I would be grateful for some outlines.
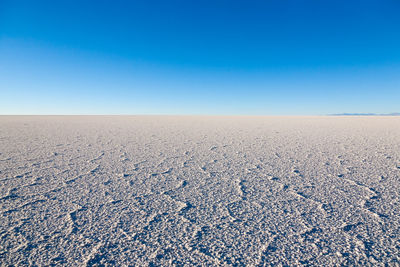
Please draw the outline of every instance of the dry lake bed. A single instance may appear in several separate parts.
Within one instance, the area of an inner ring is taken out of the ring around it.
[[[400,266],[400,117],[226,117],[186,116],[0,116],[0,265],[53,265],[178,266],[291,266],[295,265],[318,266],[357,265],[362,266]]]

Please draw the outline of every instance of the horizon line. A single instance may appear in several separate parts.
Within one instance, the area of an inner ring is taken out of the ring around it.
[[[336,117],[334,116],[340,117],[344,117],[348,116],[349,117],[353,116],[358,117],[358,116],[363,117],[396,116],[400,116],[400,113],[396,112],[391,113],[345,113],[323,114],[316,114],[310,115],[302,114],[276,115],[278,114],[273,115],[263,114],[180,114],[182,113],[176,114],[128,114],[124,113],[120,114],[83,114],[85,113],[79,114],[0,114],[0,116],[197,116],[195,117],[206,116],[217,117],[221,116],[236,117],[234,116],[241,117]]]

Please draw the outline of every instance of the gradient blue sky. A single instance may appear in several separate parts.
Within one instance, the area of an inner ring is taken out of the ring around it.
[[[319,115],[344,112],[387,113],[400,111],[400,1],[306,1],[186,1],[37,1],[0,0],[0,114],[206,114],[281,115]]]

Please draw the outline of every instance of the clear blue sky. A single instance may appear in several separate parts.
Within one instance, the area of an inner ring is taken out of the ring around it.
[[[199,114],[316,115],[347,112],[363,112],[386,113],[400,111],[400,0],[324,1],[231,1],[82,1],[0,0],[0,114]]]

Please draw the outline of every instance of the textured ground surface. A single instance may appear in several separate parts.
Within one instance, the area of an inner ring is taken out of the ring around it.
[[[117,117],[15,117],[1,116],[0,121],[0,263],[19,265],[82,265],[104,264],[145,266],[170,265],[271,265],[279,263],[283,265],[382,265],[386,263],[399,266],[400,257],[400,117],[153,117],[147,116]]]

